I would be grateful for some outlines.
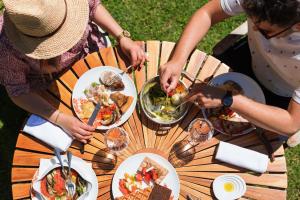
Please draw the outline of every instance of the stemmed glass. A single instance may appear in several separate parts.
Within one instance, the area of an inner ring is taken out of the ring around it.
[[[109,129],[104,135],[105,137],[105,142],[108,148],[112,153],[116,153],[120,152],[125,149],[128,145],[129,144],[129,140],[127,132],[124,129],[117,127]]]

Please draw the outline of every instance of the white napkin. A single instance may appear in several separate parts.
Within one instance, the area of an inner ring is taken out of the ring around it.
[[[73,138],[72,140],[71,136],[64,131],[59,127],[44,119],[36,115],[31,115],[27,121],[25,127],[24,125],[23,131],[31,135],[49,145],[54,148],[56,148],[60,150],[61,151],[66,151],[69,147],[71,145]]]
[[[75,156],[72,156],[71,165],[72,169],[73,169],[78,172],[78,174],[88,182],[87,191],[87,192],[82,195],[78,198],[78,200],[82,200],[86,199],[89,200],[93,200],[97,199],[98,191],[98,181],[95,173],[92,168],[91,163],[87,163],[81,159]],[[40,159],[40,165],[38,171],[37,178],[34,180],[33,185],[33,189],[36,193],[36,197],[32,199],[34,200],[39,200],[43,199],[41,194],[40,191],[40,185],[41,179],[53,169],[59,167],[60,167],[59,160],[55,157],[54,157],[50,159]],[[67,159],[65,155],[61,156],[63,163],[64,166],[68,166],[67,163]]]
[[[224,162],[237,166],[251,170],[259,173],[263,173],[266,172],[268,165],[269,160],[267,155],[251,150],[234,145],[229,143],[223,142],[221,141],[218,148],[217,153],[215,158],[223,162]]]

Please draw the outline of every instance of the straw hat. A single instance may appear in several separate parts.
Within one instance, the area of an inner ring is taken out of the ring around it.
[[[89,6],[87,0],[7,0],[3,0],[5,8],[4,17],[4,29],[8,38],[15,48],[30,57],[37,59],[49,59],[58,56],[72,48],[82,37],[86,28],[89,18]]]

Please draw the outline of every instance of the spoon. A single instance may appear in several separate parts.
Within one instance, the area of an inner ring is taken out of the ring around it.
[[[180,107],[188,102],[189,101],[184,101],[181,103],[173,109],[165,109],[166,107],[161,110],[163,113],[168,114],[174,114]]]

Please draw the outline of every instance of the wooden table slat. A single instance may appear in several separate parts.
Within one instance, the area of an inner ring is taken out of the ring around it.
[[[185,69],[187,72],[195,77],[199,74],[202,67],[203,63],[206,58],[206,53],[203,52],[199,50],[195,50],[191,56],[187,65],[186,69]],[[188,85],[188,87],[191,83],[189,79],[185,78],[183,78],[184,83]]]
[[[99,66],[103,66],[103,64],[101,60],[98,55],[98,52],[93,52],[95,53],[88,54],[84,59],[87,63],[90,68],[98,67]],[[74,67],[73,68],[74,70]]]
[[[202,66],[201,71],[198,76],[199,79],[206,82],[209,81],[214,74],[214,73],[218,67],[220,63],[221,62],[217,59],[209,55],[204,63],[203,68]]]
[[[63,75],[59,77],[59,80],[66,85],[68,89],[72,91],[74,88],[77,81],[77,78],[74,73],[70,70],[69,70],[67,71],[63,74]]]
[[[71,99],[72,101],[72,95],[70,91],[66,89],[64,85],[58,81],[53,82],[48,90],[51,94],[55,96],[63,102],[69,107],[71,108],[72,106]]]
[[[171,42],[169,42],[163,41],[161,47],[160,65],[162,65],[166,63],[167,63],[167,62],[171,56],[172,53],[175,46],[175,43]]]
[[[89,70],[89,68],[86,64],[84,59],[82,59],[78,61],[72,66],[72,69],[78,77],[81,77],[85,72]],[[91,57],[91,55],[88,56]]]
[[[214,76],[215,77],[222,74],[226,73],[230,71],[230,69],[226,64],[222,63],[221,63],[218,69],[215,71]]]
[[[147,80],[149,80],[157,75],[157,71],[159,66],[159,62],[160,42],[158,41],[147,41],[146,45],[146,49],[148,54],[148,58],[149,60],[147,64]],[[147,137],[143,137],[149,141],[147,141],[148,147],[153,148],[155,144],[156,135],[155,135],[158,128],[159,128],[158,125],[149,119],[148,118],[146,123],[146,121],[143,121],[143,122],[147,128]]]
[[[17,183],[19,184],[14,184],[12,185],[12,189],[13,199],[30,198],[30,191],[31,183]]]
[[[104,63],[103,64],[107,66],[111,66],[116,67],[118,66],[117,59],[114,51],[112,47],[108,47],[103,49],[99,52]]]
[[[212,196],[205,194],[193,189],[188,186],[181,184],[180,191],[182,192],[180,192],[183,196],[187,196],[189,194],[193,195],[201,199],[202,200],[212,200],[213,198]]]

